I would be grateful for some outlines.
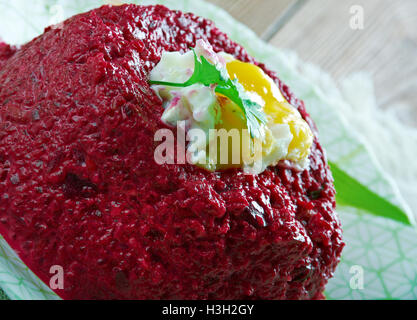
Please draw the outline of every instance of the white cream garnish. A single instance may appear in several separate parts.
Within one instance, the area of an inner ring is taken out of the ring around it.
[[[309,151],[312,141],[312,134],[307,124],[301,117],[297,110],[286,102],[278,88],[273,81],[256,66],[238,61],[232,56],[225,53],[215,53],[210,45],[200,39],[196,45],[195,51],[198,58],[202,56],[209,62],[221,73],[224,79],[235,78],[244,98],[260,105],[268,121],[260,126],[258,137],[252,137],[252,142],[245,146],[242,141],[242,148],[253,148],[256,141],[261,143],[261,153],[257,160],[262,164],[255,170],[242,159],[237,165],[219,166],[207,159],[208,163],[204,167],[209,170],[226,169],[230,167],[241,167],[244,171],[257,174],[263,171],[269,166],[277,165],[281,160],[289,160],[293,163],[295,168],[303,169],[307,167]],[[247,129],[245,120],[241,110],[237,105],[215,91],[217,85],[206,86],[199,83],[184,87],[164,85],[152,85],[153,89],[162,100],[165,110],[161,118],[163,122],[172,127],[176,127],[178,122],[185,122],[185,132],[195,129],[200,129],[206,134],[205,145],[210,144],[210,130],[217,129],[237,129],[241,131]],[[181,84],[186,82],[194,75],[194,54],[191,50],[183,54],[179,52],[164,52],[160,61],[150,74],[150,80],[159,82]],[[203,147],[201,140],[196,142],[190,142],[188,149],[195,150]],[[196,166],[202,159],[198,157],[190,157]],[[236,152],[230,148],[230,153]]]

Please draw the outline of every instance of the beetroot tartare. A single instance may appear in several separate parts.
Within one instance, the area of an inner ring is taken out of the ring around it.
[[[123,5],[103,7],[71,18],[62,24],[46,29],[44,34],[18,49],[0,43],[0,232],[21,258],[44,282],[49,283],[51,266],[61,265],[65,273],[65,287],[55,291],[64,299],[321,299],[326,284],[336,268],[343,246],[340,223],[335,211],[335,192],[331,173],[313,123],[304,106],[273,73],[257,62],[209,21],[194,15],[170,10],[162,6]],[[148,83],[148,74],[159,61],[164,51],[188,51],[200,39],[210,42],[216,52],[223,51],[242,61],[257,64],[276,81],[286,100],[296,107],[315,133],[308,170],[300,171],[278,165],[256,175],[245,175],[238,169],[210,172],[192,165],[157,165],[154,160],[154,133],[161,128],[162,103]]]

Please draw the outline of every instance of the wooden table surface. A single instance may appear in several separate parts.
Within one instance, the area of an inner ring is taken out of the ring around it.
[[[357,71],[367,71],[373,76],[378,106],[382,108],[395,108],[402,111],[403,121],[417,127],[417,0],[226,0],[206,0],[226,9],[233,16],[250,27],[263,39],[280,48],[288,48],[296,51],[303,60],[319,65],[337,80]],[[358,7],[363,9],[363,28],[351,28],[351,22],[359,11],[355,11]]]

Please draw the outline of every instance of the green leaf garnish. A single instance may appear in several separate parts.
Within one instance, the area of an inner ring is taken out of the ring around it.
[[[236,80],[232,80],[228,77],[224,75],[202,55],[199,60],[194,49],[192,49],[194,53],[195,67],[194,72],[190,79],[183,83],[178,83],[159,81],[149,81],[153,85],[162,85],[174,87],[187,87],[199,83],[208,86],[215,85],[215,92],[228,98],[233,102],[240,107],[246,119],[248,129],[252,137],[260,137],[261,133],[261,125],[267,123],[266,117],[262,110],[261,106],[255,102],[245,98],[245,93],[243,88]],[[333,175],[337,192],[336,199],[338,205],[355,207],[373,215],[387,218],[408,225],[415,225],[414,217],[408,214],[401,209],[375,193],[339,168],[336,164],[329,162]]]
[[[236,81],[234,81],[229,78],[225,78],[217,67],[209,62],[204,56],[201,56],[199,60],[194,49],[193,49],[195,65],[193,74],[189,80],[183,83],[178,83],[159,81],[150,81],[150,84],[155,85],[162,85],[174,87],[187,87],[199,83],[208,86],[215,85],[215,92],[223,95],[240,107],[246,119],[248,129],[252,137],[261,137],[261,124],[267,124],[267,119],[265,115],[262,111],[262,107],[258,104],[248,99],[244,99],[244,88]]]
[[[399,208],[372,191],[342,170],[334,163],[328,162],[332,171],[335,182],[335,187],[337,192],[336,199],[338,205],[349,206],[364,210],[367,212],[376,216],[384,217],[410,226],[415,224],[414,218]]]

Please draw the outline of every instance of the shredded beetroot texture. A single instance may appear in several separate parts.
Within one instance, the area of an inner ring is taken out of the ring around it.
[[[159,60],[163,51],[186,51],[200,39],[206,39],[218,51],[224,51],[243,61],[255,62],[243,48],[230,40],[209,21],[194,15],[169,10],[162,6],[106,6],[71,18],[62,25],[47,29],[44,34],[17,50],[0,43],[0,232],[24,261],[40,278],[49,283],[51,265],[61,265],[65,271],[65,289],[55,291],[65,299],[321,299],[326,282],[332,276],[343,248],[340,224],[335,211],[335,193],[332,177],[316,134],[309,170],[298,172],[281,166],[269,169],[257,176],[245,176],[238,170],[210,173],[189,165],[157,165],[154,161],[154,132],[161,128],[162,105],[147,83],[147,75]],[[260,65],[279,85],[284,95],[300,112],[316,133],[314,125],[303,105],[274,74]]]

